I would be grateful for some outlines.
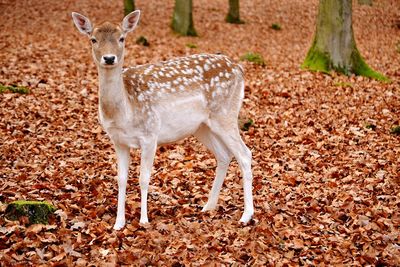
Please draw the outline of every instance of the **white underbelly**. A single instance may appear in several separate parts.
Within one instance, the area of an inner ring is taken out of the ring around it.
[[[164,144],[174,142],[193,134],[199,127],[208,118],[209,114],[207,110],[207,105],[206,100],[203,94],[200,93],[195,95],[181,97],[177,97],[170,101],[165,101],[161,102],[157,105],[156,110],[160,120],[160,126],[157,140],[158,144]]]

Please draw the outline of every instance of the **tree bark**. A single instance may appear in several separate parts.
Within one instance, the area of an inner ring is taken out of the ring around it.
[[[235,24],[242,24],[245,22],[240,19],[240,15],[239,0],[229,0],[229,9],[228,13],[226,17],[226,22],[232,23]]]
[[[124,0],[124,14],[125,16],[134,11],[135,9],[135,1],[133,0]]]
[[[193,21],[192,12],[192,0],[175,0],[175,5],[173,15],[172,24],[172,28],[175,32],[180,34],[184,36],[197,36],[196,30],[195,30]]]
[[[317,20],[317,28],[313,43],[302,66],[304,68],[316,71],[329,72],[332,70],[348,75],[353,74],[374,78],[380,80],[388,80],[383,75],[372,70],[365,62],[357,49],[354,37],[352,25],[352,0],[320,0],[319,5],[319,10]]]

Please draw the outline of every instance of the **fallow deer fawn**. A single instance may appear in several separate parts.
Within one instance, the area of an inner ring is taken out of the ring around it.
[[[244,95],[244,79],[241,67],[224,55],[204,54],[189,56],[157,63],[130,67],[123,70],[125,36],[136,28],[141,12],[137,10],[126,16],[123,20],[121,26],[106,22],[93,28],[90,20],[81,14],[72,13],[74,23],[80,32],[88,36],[92,43],[92,53],[99,72],[99,118],[102,126],[113,142],[117,156],[118,170],[118,201],[117,216],[114,229],[121,229],[125,224],[125,199],[131,148],[141,148],[140,175],[139,179],[141,194],[141,223],[148,223],[147,198],[150,175],[157,146],[176,141],[191,135],[196,137],[213,152],[217,160],[216,176],[207,202],[202,211],[214,209],[232,156],[236,158],[242,171],[244,194],[244,212],[240,221],[246,224],[254,214],[252,188],[251,153],[241,139],[238,127],[238,115]]]

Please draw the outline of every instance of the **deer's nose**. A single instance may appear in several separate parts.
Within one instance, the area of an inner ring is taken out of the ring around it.
[[[116,56],[114,55],[105,55],[102,57],[105,64],[107,65],[111,65],[115,64],[116,58]]]

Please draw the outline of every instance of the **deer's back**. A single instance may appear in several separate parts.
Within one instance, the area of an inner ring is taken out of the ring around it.
[[[237,64],[233,63],[229,58],[223,55],[213,54],[200,54],[190,56],[172,59],[154,64],[141,65],[125,69],[123,76],[125,89],[131,99],[139,104],[141,103],[156,102],[162,100],[167,100],[188,95],[202,93],[210,106],[218,106],[217,104],[225,99],[228,100],[237,94],[236,100],[241,102],[242,93],[238,92],[238,87],[234,85],[243,81],[243,73],[241,67]]]

